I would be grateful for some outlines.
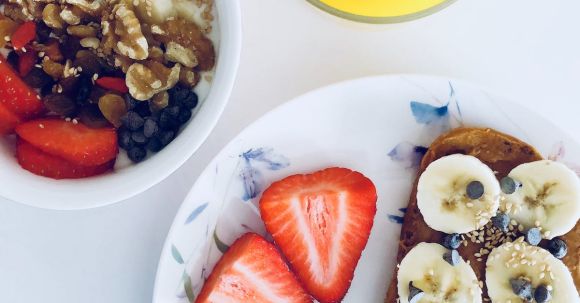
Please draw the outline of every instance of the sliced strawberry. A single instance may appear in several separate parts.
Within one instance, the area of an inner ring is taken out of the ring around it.
[[[20,25],[12,35],[11,40],[14,49],[21,49],[33,40],[35,39],[36,35],[36,25],[34,21],[27,21]]]
[[[25,77],[34,67],[38,59],[37,54],[33,49],[30,49],[26,52],[24,52],[20,53],[18,61],[18,70],[21,77]]]
[[[0,135],[11,133],[18,124],[20,123],[20,119],[14,114],[13,113],[6,109],[6,107],[1,104],[0,105]]]
[[[22,118],[28,118],[38,114],[42,111],[43,105],[40,98],[34,90],[24,83],[20,77],[14,71],[10,65],[3,56],[0,55],[0,103],[4,105],[9,110]]]
[[[101,87],[107,89],[119,92],[125,94],[129,92],[125,79],[121,78],[111,77],[103,77],[96,80],[95,83]]]
[[[97,166],[80,166],[58,157],[50,155],[40,150],[23,140],[18,140],[17,145],[17,158],[20,165],[25,169],[37,175],[57,179],[75,179],[88,177],[102,174],[112,169],[115,162],[114,160]]]
[[[369,237],[376,211],[377,192],[374,184],[362,174],[345,168],[329,168],[311,174],[291,176],[272,184],[263,194],[260,201],[260,213],[267,229],[290,263],[292,268],[308,292],[321,303],[340,302],[349,288],[357,264]]]
[[[75,164],[86,166],[93,166],[103,164],[115,159],[118,152],[117,140],[117,136],[114,128],[106,128],[96,129],[90,128],[84,125],[57,119],[40,119],[21,124],[16,127],[16,133],[23,139],[39,149],[51,155],[63,158]]]
[[[285,302],[289,303],[300,302],[312,302],[311,298],[304,290],[291,272],[274,245],[255,233],[248,233],[237,239],[216,265],[194,303],[250,302],[255,303],[272,303]]]

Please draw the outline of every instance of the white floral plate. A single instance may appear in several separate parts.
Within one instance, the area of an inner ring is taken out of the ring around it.
[[[464,82],[423,76],[381,76],[344,82],[320,89],[299,97],[267,114],[246,129],[224,148],[202,173],[184,202],[176,217],[163,249],[157,273],[153,303],[179,303],[192,302],[216,262],[231,243],[242,234],[250,230],[265,235],[257,206],[260,194],[271,182],[292,174],[310,172],[332,166],[347,167],[362,172],[374,182],[378,190],[378,208],[370,238],[357,267],[353,281],[344,302],[382,302],[392,274],[402,218],[415,174],[415,168],[425,149],[436,136],[452,127],[465,126],[491,127],[515,136],[535,146],[547,157],[565,162],[578,171],[579,167],[570,163],[580,162],[580,146],[565,133],[535,113]]]

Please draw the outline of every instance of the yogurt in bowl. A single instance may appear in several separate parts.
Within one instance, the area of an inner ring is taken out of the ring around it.
[[[118,39],[112,48],[114,72],[106,70],[90,78],[90,87],[97,87],[101,94],[90,92],[89,107],[100,109],[107,127],[118,133],[118,144],[121,150],[111,171],[105,174],[83,179],[57,180],[39,176],[38,170],[29,172],[21,168],[15,157],[17,141],[26,141],[48,156],[69,162],[91,160],[92,152],[75,159],[74,153],[59,154],[46,146],[44,136],[31,136],[16,125],[16,131],[24,134],[19,136],[11,135],[1,140],[0,151],[0,182],[5,185],[0,188],[0,196],[11,200],[38,207],[56,209],[81,209],[101,206],[120,201],[143,191],[162,180],[184,163],[203,142],[216,123],[228,100],[237,69],[241,40],[239,7],[225,1],[181,1],[160,1],[161,5],[148,6],[146,1],[131,1],[133,15],[137,16],[143,35],[147,41],[147,55],[132,50],[145,50],[140,39]],[[80,38],[82,49],[88,49],[96,39],[104,40],[107,34],[106,22],[113,22],[115,35],[123,36],[123,31],[130,32],[132,24],[121,16],[132,15],[117,8],[112,19],[102,17],[102,25],[95,25],[96,21],[91,21],[85,26],[99,29],[95,39]],[[41,119],[62,120],[67,129],[86,124],[76,111],[68,116],[52,112],[53,107],[42,108]],[[203,45],[191,49],[186,43],[198,38],[200,31],[215,49],[214,63],[208,65],[203,54]],[[76,66],[63,60],[62,65],[77,78],[83,77],[90,65],[70,71]],[[161,141],[161,132],[174,131],[173,138],[150,148],[151,141]],[[67,35],[79,35],[79,31],[92,29],[65,24]],[[124,100],[125,111],[120,114],[106,111],[111,104],[121,107],[119,99]],[[58,61],[44,58],[50,50],[35,53],[42,59],[32,68],[44,68],[44,60]],[[39,94],[57,94],[61,91],[57,85],[51,89],[38,89]],[[169,5],[176,10],[166,10],[163,23],[156,22],[160,11]],[[44,123],[37,123],[38,131],[42,130],[51,138],[55,132],[47,132]],[[100,97],[109,93],[119,96],[103,102]],[[199,31],[187,30],[187,22],[194,22]],[[94,151],[91,140],[81,147]],[[175,35],[179,38],[174,41],[162,35]],[[58,9],[65,12],[69,5],[61,5]],[[30,43],[31,47],[47,42]],[[40,13],[42,17],[46,16],[44,7]],[[20,57],[29,50],[17,52]],[[62,149],[73,149],[64,143]],[[150,74],[159,79],[147,79]],[[101,58],[98,46],[95,53]],[[103,156],[99,161],[111,160]],[[65,49],[63,57],[70,56]],[[13,72],[19,72],[17,63]],[[64,49],[66,41],[59,45]],[[36,141],[38,137],[43,138],[40,143]],[[36,117],[24,119],[35,121]],[[179,123],[167,118],[176,118]],[[142,152],[135,154],[134,148]],[[178,64],[181,71],[175,71]],[[188,108],[190,113],[182,114]],[[101,163],[92,161],[91,165]]]

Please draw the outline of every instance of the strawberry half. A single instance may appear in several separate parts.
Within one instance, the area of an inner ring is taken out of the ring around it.
[[[292,268],[308,292],[321,303],[340,302],[346,294],[352,280],[356,266],[369,237],[376,211],[377,192],[374,184],[362,174],[345,168],[328,168],[311,174],[294,175],[272,184],[263,194],[260,201],[260,213],[267,229],[290,263]]]
[[[42,111],[43,105],[37,93],[25,83],[23,81],[1,54],[0,57],[0,104],[3,104],[7,109],[22,118],[29,118],[38,114]]]
[[[20,119],[16,115],[11,112],[4,106],[0,103],[0,135],[2,135],[10,133],[14,130],[14,127],[20,123]]]
[[[82,166],[71,163],[63,159],[47,154],[24,141],[18,139],[17,146],[17,158],[20,165],[25,169],[37,175],[57,179],[75,179],[88,177],[98,175],[106,172],[112,169],[115,162],[114,160],[97,166]]]
[[[58,119],[40,119],[19,124],[16,128],[16,132],[21,138],[37,148],[51,155],[62,158],[72,163],[83,166],[94,166],[103,164],[115,159],[118,152],[117,140],[117,136],[114,128],[107,128],[93,129],[81,124],[77,124]]]
[[[254,233],[246,233],[236,241],[222,257],[216,265],[203,287],[195,302],[200,303],[250,302],[255,303],[276,303],[280,302],[293,303],[312,302],[310,296],[305,292],[284,261],[275,246],[267,241],[262,237]]]

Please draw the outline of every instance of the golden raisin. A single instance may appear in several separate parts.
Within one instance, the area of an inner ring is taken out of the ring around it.
[[[47,74],[51,76],[52,78],[57,79],[62,78],[64,74],[64,65],[53,61],[48,59],[47,60],[43,60],[42,65],[43,71]]]
[[[5,19],[0,20],[0,47],[4,47],[6,45],[7,41],[7,36],[9,39],[14,32],[18,26],[18,24],[10,19],[9,18],[5,18]]]
[[[116,127],[120,127],[122,123],[121,122],[121,118],[127,114],[127,109],[125,101],[121,96],[114,94],[109,93],[101,97],[98,104],[100,110],[104,117],[112,124]]]

